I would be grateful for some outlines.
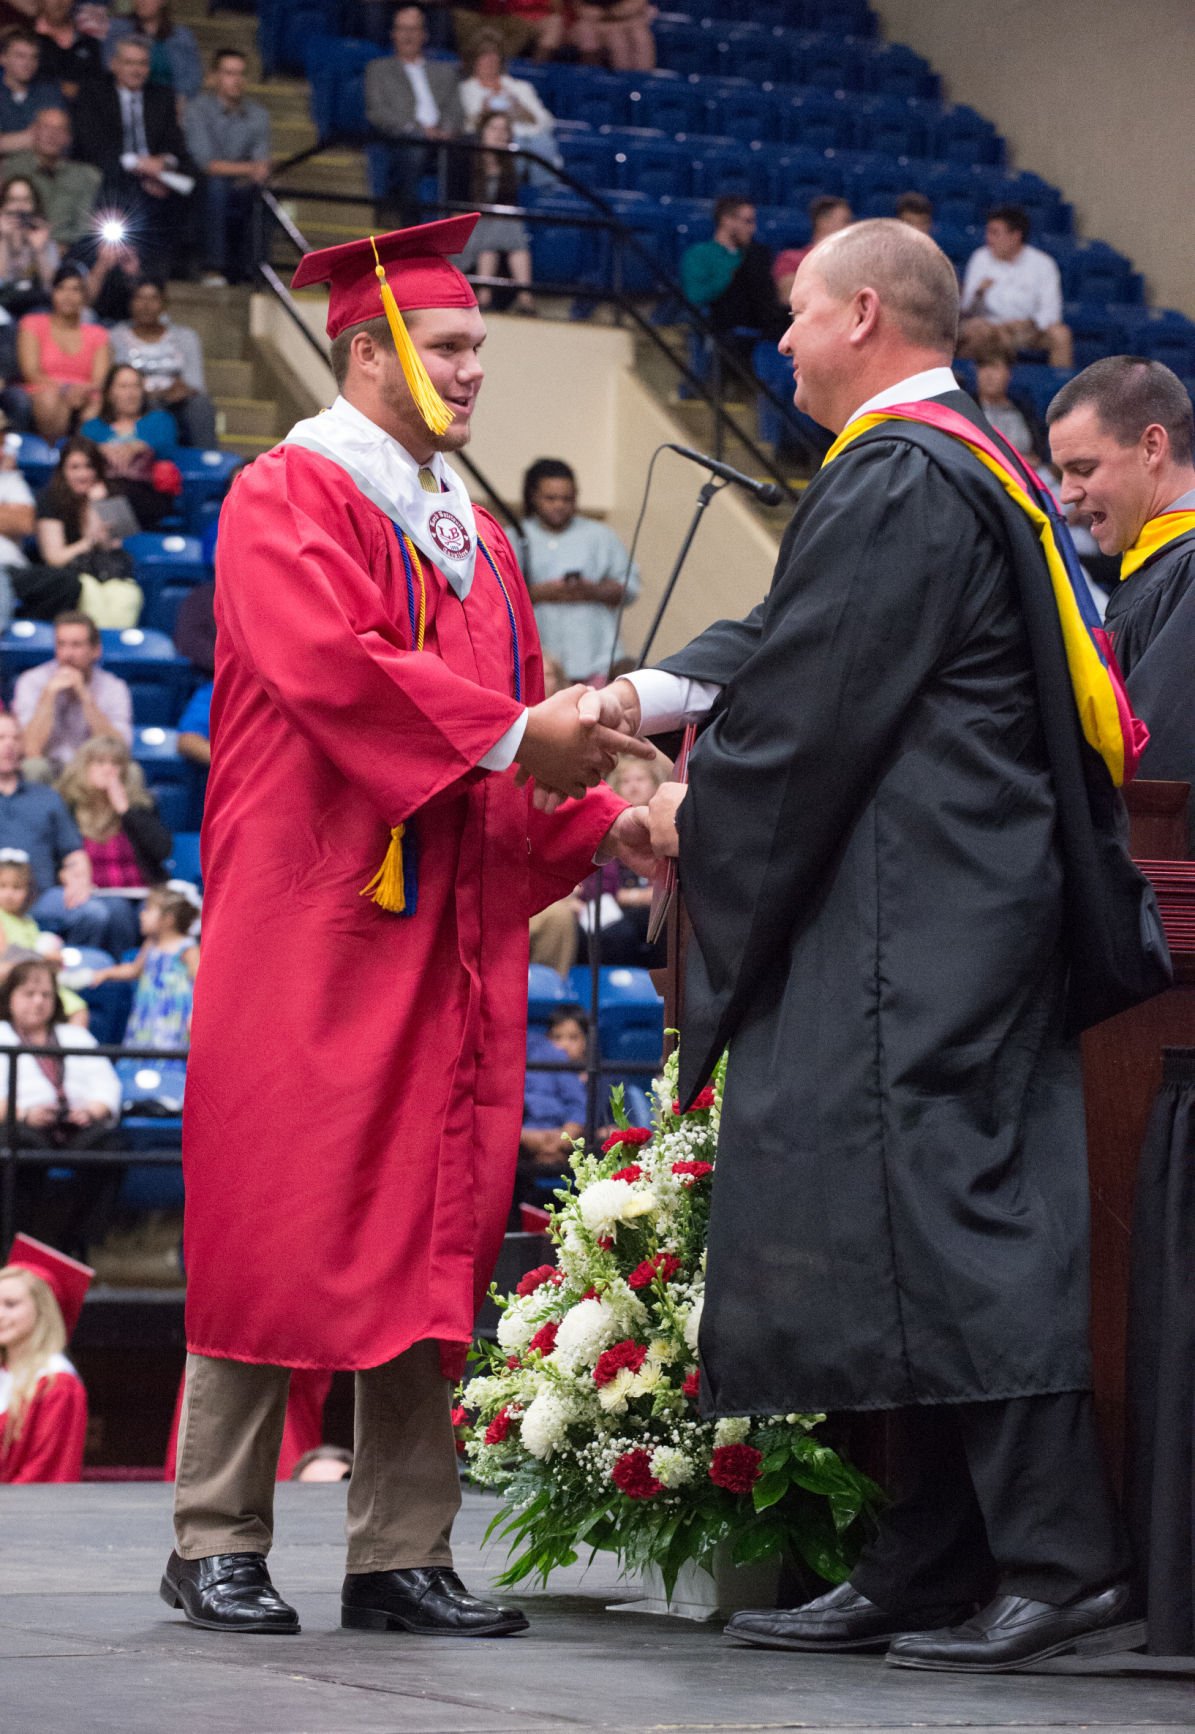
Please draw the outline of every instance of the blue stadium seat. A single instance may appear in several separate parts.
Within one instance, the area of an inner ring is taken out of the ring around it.
[[[876,42],[861,45],[860,61],[863,78],[862,88],[878,94],[935,98],[940,97],[940,81],[923,57],[900,43]]]
[[[592,189],[613,188],[616,184],[615,155],[618,148],[612,132],[589,132],[575,136],[566,136],[561,141],[564,167],[573,178]]]
[[[217,509],[227,491],[233,475],[244,461],[238,454],[214,449],[176,448],[174,459],[183,477],[183,517],[186,530],[190,535],[201,535],[209,514],[208,510],[214,502]]]
[[[790,82],[826,91],[860,91],[863,87],[863,63],[861,47],[822,32],[793,35],[789,40],[788,66]]]
[[[172,876],[202,886],[202,875],[200,857],[200,832],[190,832],[175,832],[173,838],[172,855],[167,863]]]
[[[1107,306],[1099,303],[1066,301],[1063,310],[1063,317],[1072,332],[1076,368],[1082,368],[1102,357],[1123,351],[1126,345],[1125,329],[1121,322],[1109,313]]]
[[[111,967],[116,960],[111,954],[102,948],[83,946],[64,946],[61,955],[63,968],[68,971],[79,969],[99,970]]]
[[[603,1059],[610,1062],[621,1060],[654,1063],[661,1058],[663,1039],[663,1004],[646,970],[625,968],[603,968],[600,973],[598,1022]],[[588,1010],[591,1003],[590,972],[585,965],[577,965],[570,972],[568,983],[570,997]]]
[[[658,267],[672,278],[677,274],[676,230],[666,211],[654,200],[643,195],[623,192],[615,195],[611,201],[612,208],[622,223],[628,227]],[[619,256],[603,263],[603,279],[623,293],[633,296],[664,295],[665,287],[649,262],[632,247],[622,247]]]
[[[131,982],[110,981],[94,987],[81,987],[77,990],[87,1005],[89,1012],[89,1028],[97,1043],[104,1045],[120,1043],[123,1039],[132,1005],[134,986]],[[96,968],[107,966],[96,964]]]
[[[945,161],[962,164],[985,163],[999,167],[1005,160],[1005,142],[990,121],[966,105],[950,105],[941,111],[931,125],[931,150],[934,157]]]
[[[724,195],[735,195],[758,202],[773,202],[773,183],[770,154],[735,139],[706,137],[686,140],[692,166],[691,190],[694,196],[715,199]]]
[[[592,217],[592,206],[562,190],[550,196],[536,199],[535,208],[547,220],[530,224],[533,277],[539,283],[566,286],[596,283],[600,263],[600,251],[596,231],[583,226],[584,220]]]
[[[771,141],[778,136],[780,99],[776,94],[745,82],[741,88],[734,88],[724,81],[719,87],[718,94],[708,101],[701,123],[692,125],[688,130],[723,136],[745,142],[762,140]]]
[[[1195,324],[1183,314],[1171,309],[1122,308],[1117,309],[1129,351],[1163,363],[1182,377],[1195,373]]]
[[[883,155],[890,159],[913,157],[921,158],[929,155],[932,120],[931,106],[916,97],[868,96],[853,104],[853,134],[851,143],[854,148]]]
[[[124,630],[106,629],[101,632],[104,668],[124,679],[132,689],[135,721],[140,726],[153,725],[172,726],[181,711],[187,695],[195,683],[196,673],[192,665],[177,654],[169,638],[162,632],[150,629],[133,628]]]
[[[183,756],[178,749],[178,731],[173,728],[152,726],[135,729],[131,755],[141,768],[148,788],[158,802],[162,818],[172,831],[196,829],[201,821],[205,778],[202,768]]]
[[[58,462],[58,454],[56,448],[36,434],[25,433],[16,436],[20,441],[17,457],[18,467],[31,487],[35,492],[48,482]]]
[[[528,1020],[531,1025],[545,1026],[553,1014],[563,1006],[576,1004],[575,996],[569,991],[560,975],[548,965],[531,963],[529,967],[528,992]]]
[[[203,558],[201,543],[197,537],[180,534],[141,532],[126,538],[124,545],[136,568],[139,582],[143,571],[160,580],[181,577],[198,582],[211,574]]]
[[[778,92],[776,98],[777,135],[786,144],[820,150],[851,147],[854,140],[853,101],[842,92],[802,90],[795,92]]]
[[[698,85],[691,85],[675,74],[641,75],[628,93],[624,119],[631,126],[655,128],[669,134],[704,131],[707,124],[707,99]]]
[[[667,18],[658,18],[653,27],[658,64],[686,75],[710,73],[716,71],[716,42],[711,46],[707,34],[687,20],[677,22]]]
[[[1040,419],[1044,420],[1046,411],[1051,400],[1072,375],[1071,370],[1030,363],[1017,365],[1012,370],[1010,382],[1010,392],[1028,397]]]
[[[0,639],[0,660],[7,684],[22,671],[54,658],[54,631],[51,623],[24,619],[13,620]]]

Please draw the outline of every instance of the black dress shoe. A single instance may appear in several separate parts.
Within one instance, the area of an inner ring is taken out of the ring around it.
[[[803,1606],[792,1609],[743,1610],[733,1616],[725,1629],[726,1635],[742,1643],[767,1648],[815,1652],[856,1651],[882,1651],[896,1634],[925,1631],[965,1616],[967,1608],[954,1605],[912,1610],[894,1613],[881,1609],[846,1582]]]
[[[342,1592],[342,1627],[380,1631],[401,1630],[420,1635],[468,1637],[505,1636],[526,1630],[529,1622],[520,1611],[471,1596],[453,1569],[441,1567],[425,1567],[346,1575]]]
[[[281,1599],[271,1582],[264,1555],[254,1553],[228,1553],[187,1561],[172,1552],[159,1587],[162,1599],[172,1608],[182,1608],[189,1623],[207,1629],[245,1633],[299,1633],[300,1627],[296,1611]]]
[[[893,1665],[913,1668],[974,1672],[1007,1671],[1057,1656],[1095,1656],[1140,1648],[1146,1641],[1145,1621],[1128,1619],[1130,1588],[1120,1584],[1061,1606],[1011,1595],[1000,1595],[962,1624],[949,1629],[907,1635],[893,1640],[886,1659]]]

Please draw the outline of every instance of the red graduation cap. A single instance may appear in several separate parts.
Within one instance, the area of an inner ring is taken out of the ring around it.
[[[314,251],[302,257],[291,281],[295,289],[326,282],[330,285],[326,331],[331,339],[352,326],[378,317],[383,310],[378,273],[379,267],[400,311],[434,307],[475,307],[477,298],[467,280],[450,259],[466,246],[479,217],[474,212]]]
[[[39,1277],[49,1285],[55,1296],[62,1314],[68,1338],[72,1335],[79,1319],[85,1296],[95,1275],[92,1268],[27,1235],[19,1234],[14,1237],[8,1260],[9,1265],[16,1266]]]

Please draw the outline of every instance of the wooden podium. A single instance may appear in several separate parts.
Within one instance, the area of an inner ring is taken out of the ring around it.
[[[1138,1161],[1151,1108],[1161,1081],[1164,1048],[1195,1045],[1195,863],[1188,859],[1187,812],[1190,790],[1186,783],[1141,782],[1126,790],[1132,855],[1155,885],[1175,965],[1175,985],[1167,992],[1086,1032],[1082,1043],[1092,1210],[1092,1339],[1096,1401],[1110,1471],[1119,1485],[1122,1476],[1125,1415],[1125,1353],[1133,1198]],[[683,962],[690,932],[682,896],[676,897],[668,918],[668,967],[654,973],[665,1000],[665,1027],[678,1028],[683,1007]],[[880,1416],[854,1417],[850,1429],[853,1454],[877,1479],[885,1479],[886,1431]]]

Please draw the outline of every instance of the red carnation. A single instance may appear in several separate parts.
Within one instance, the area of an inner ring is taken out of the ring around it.
[[[757,1449],[745,1444],[732,1444],[716,1448],[713,1452],[708,1473],[711,1481],[733,1493],[742,1494],[750,1492],[761,1473],[762,1453]]]
[[[519,1282],[515,1291],[518,1296],[524,1297],[529,1295],[546,1282],[559,1283],[562,1277],[555,1267],[545,1264],[526,1273]]]
[[[614,1180],[632,1182],[638,1181],[642,1177],[643,1171],[639,1165],[632,1164],[621,1169],[610,1177]]]
[[[713,1172],[713,1164],[702,1161],[679,1161],[672,1164],[672,1173],[681,1178],[682,1182],[691,1185],[704,1178]]]
[[[581,1297],[582,1300],[594,1299],[598,1297],[598,1291],[595,1285],[591,1285],[584,1293]]]
[[[463,1406],[457,1405],[451,1410],[451,1423],[456,1436],[455,1445],[458,1456],[465,1456],[465,1441],[460,1435],[460,1430],[468,1425],[469,1418],[467,1410]]]
[[[596,1237],[595,1244],[598,1249],[604,1251],[608,1251],[612,1249],[614,1245],[613,1237],[606,1235]]]
[[[664,1491],[663,1484],[652,1475],[650,1454],[644,1449],[636,1448],[624,1453],[615,1461],[611,1472],[613,1480],[620,1490],[632,1499],[648,1499]]]
[[[508,1407],[503,1407],[492,1420],[486,1430],[483,1441],[485,1445],[496,1445],[502,1443],[509,1433],[512,1422],[512,1417]]]
[[[700,1383],[700,1375],[698,1370],[694,1369],[686,1376],[682,1388],[683,1394],[686,1398],[696,1401],[699,1395]]]
[[[681,1268],[681,1260],[672,1254],[662,1251],[637,1266],[627,1279],[629,1288],[638,1289],[649,1287],[657,1277],[664,1282],[669,1281]]]
[[[549,1321],[542,1326],[531,1339],[528,1346],[528,1350],[537,1350],[545,1357],[551,1354],[555,1348],[559,1325],[557,1321]]]
[[[603,1153],[607,1153],[623,1144],[630,1145],[643,1145],[650,1141],[652,1134],[650,1128],[628,1127],[615,1132],[603,1143],[602,1148]]]
[[[618,1372],[625,1368],[634,1373],[639,1371],[645,1361],[647,1353],[646,1346],[637,1343],[630,1339],[626,1339],[603,1351],[594,1368],[593,1378],[596,1385],[604,1386],[612,1382]]]
[[[519,1356],[513,1354],[507,1357],[506,1364],[508,1370],[518,1370],[521,1366],[521,1362]]]
[[[681,1105],[678,1099],[674,1099],[672,1103],[672,1111],[674,1115],[680,1115],[684,1112],[689,1113],[695,1113],[712,1109],[715,1104],[715,1092],[712,1086],[707,1086],[696,1096],[688,1109],[682,1111]]]

